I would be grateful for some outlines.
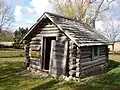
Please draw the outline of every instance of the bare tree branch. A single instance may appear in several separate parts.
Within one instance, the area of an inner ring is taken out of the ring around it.
[[[105,35],[113,42],[115,42],[120,34],[120,20],[116,20],[115,22],[112,18],[109,20],[107,20],[103,22],[104,24],[103,23],[105,30]]]
[[[5,29],[9,28],[9,27],[12,23],[14,20],[13,14],[11,10],[8,5],[3,1],[5,0],[0,0],[0,30],[4,28]]]
[[[102,0],[98,6],[98,7],[95,12],[95,14],[92,20],[96,20],[97,17],[99,13],[101,7],[104,1],[105,0]]]
[[[119,2],[118,0],[49,0],[56,4],[57,7],[55,8],[57,8],[56,11],[57,12],[62,15],[73,18],[76,18],[82,21],[84,21],[84,22],[89,24],[95,28],[95,21],[98,20],[99,16],[100,18],[101,13],[102,13],[110,9],[110,5],[114,2],[120,3]]]

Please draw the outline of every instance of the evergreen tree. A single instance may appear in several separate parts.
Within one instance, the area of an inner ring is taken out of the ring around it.
[[[13,45],[14,48],[23,48],[23,44],[21,44],[19,43],[22,38],[23,38],[25,34],[28,30],[28,28],[24,29],[24,28],[19,27],[19,29],[14,32],[14,41],[15,43]]]

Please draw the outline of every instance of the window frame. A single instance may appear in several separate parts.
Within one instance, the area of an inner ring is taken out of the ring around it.
[[[92,59],[94,59],[98,57],[99,57],[100,51],[99,53],[100,49],[99,51],[99,46],[93,46],[92,49]],[[97,48],[97,55],[95,55],[95,48]]]

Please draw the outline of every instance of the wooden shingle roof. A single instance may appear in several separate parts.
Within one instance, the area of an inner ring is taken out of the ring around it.
[[[84,24],[80,21],[65,17],[51,13],[47,12],[46,12],[41,16],[42,17],[38,19],[36,24],[34,24],[27,34],[24,36],[23,40],[26,39],[27,35],[28,37],[29,35],[36,26],[36,25],[40,23],[41,20],[45,17],[46,17],[52,21],[53,23],[54,24],[69,38],[78,46],[81,47],[79,46],[84,46],[99,45],[103,45],[108,44],[109,40],[100,32],[92,28],[88,25]]]

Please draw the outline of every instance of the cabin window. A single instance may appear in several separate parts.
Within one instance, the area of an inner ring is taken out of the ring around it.
[[[98,46],[94,46],[92,49],[92,55],[95,56],[99,56],[99,47]]]

